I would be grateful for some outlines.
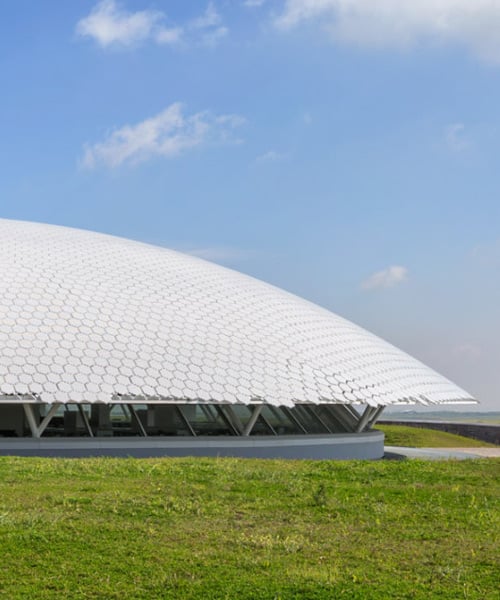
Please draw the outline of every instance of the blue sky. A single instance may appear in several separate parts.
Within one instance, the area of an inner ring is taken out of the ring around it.
[[[0,216],[92,229],[185,250],[256,276],[307,298],[361,324],[426,362],[478,397],[484,409],[500,408],[500,381],[500,3],[483,0],[404,1],[400,0],[222,0],[216,1],[132,0],[114,1],[19,0],[3,5],[0,44],[0,103]]]

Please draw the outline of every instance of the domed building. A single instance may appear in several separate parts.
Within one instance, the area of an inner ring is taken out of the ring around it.
[[[476,402],[469,394],[407,354],[347,320],[298,297],[240,273],[182,253],[142,243],[101,234],[45,224],[0,220],[0,453],[23,455],[218,455],[311,458],[377,458],[383,456],[383,434],[373,428],[384,407],[394,405],[437,405]]]

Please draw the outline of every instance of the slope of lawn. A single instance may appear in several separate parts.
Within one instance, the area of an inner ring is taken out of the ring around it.
[[[495,445],[490,443],[459,435],[442,431],[410,426],[381,424],[377,424],[375,428],[385,433],[385,444],[393,446],[424,447],[436,448],[440,447],[447,448],[452,448],[495,447]]]
[[[432,462],[413,461],[294,461],[227,459],[49,459],[1,457],[0,466],[0,598],[83,598],[246,599],[305,599],[472,598],[484,600],[498,598],[500,516],[500,459]]]

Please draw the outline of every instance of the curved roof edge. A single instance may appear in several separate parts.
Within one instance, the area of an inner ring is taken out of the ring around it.
[[[477,403],[472,396],[422,363],[387,342],[339,316],[276,287],[224,267],[168,249],[98,233],[36,223],[0,220],[0,402],[122,402],[125,397],[141,403],[257,403],[290,406],[300,403],[361,403],[371,405]]]

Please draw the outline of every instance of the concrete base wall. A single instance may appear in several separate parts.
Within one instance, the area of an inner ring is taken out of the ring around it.
[[[257,458],[320,459],[378,459],[384,456],[384,434],[378,430],[355,434],[309,435],[297,436],[201,437],[169,438],[162,437],[80,438],[18,438],[0,439],[0,455],[56,457],[125,456],[139,457],[222,456]]]

